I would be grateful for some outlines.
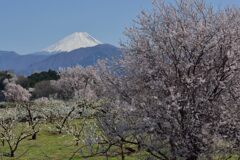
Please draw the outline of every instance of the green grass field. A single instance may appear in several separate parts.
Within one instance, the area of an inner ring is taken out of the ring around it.
[[[78,148],[74,146],[73,143],[72,137],[68,136],[58,135],[54,135],[45,131],[43,131],[38,134],[37,140],[24,140],[20,145],[17,151],[16,150],[16,154],[15,158],[0,157],[3,159],[10,159],[31,160],[41,160],[45,159],[45,160],[49,159],[54,159],[58,160],[69,159],[75,150]],[[3,147],[0,148],[1,153],[7,152],[8,150],[7,146]],[[78,159],[77,157],[74,159]]]
[[[66,134],[58,134],[53,132],[49,130],[50,125],[42,125],[41,129],[37,136],[37,140],[33,140],[27,139],[23,140],[19,146],[15,154],[15,157],[12,158],[5,156],[9,151],[8,146],[6,143],[3,147],[1,143],[0,144],[0,160],[71,160],[80,160],[84,159],[91,160],[106,160],[106,157],[102,157],[100,156],[89,158],[84,158],[86,159],[79,157],[81,156],[79,152],[78,152],[81,145],[77,146],[76,147],[74,137]],[[142,152],[134,155],[129,155],[125,157],[125,160],[143,160],[146,158],[146,154]],[[231,156],[226,155],[222,155],[220,156],[212,156],[217,160],[239,160],[239,155]],[[121,160],[121,159],[120,155],[119,157],[109,158],[107,159],[110,160]],[[181,158],[178,160],[182,160]]]
[[[17,150],[14,158],[12,158],[2,155],[8,153],[8,146],[5,144],[4,146],[0,145],[0,160],[54,160],[67,160],[71,157],[76,153],[73,159],[74,160],[79,160],[84,158],[80,158],[80,154],[76,152],[79,150],[80,146],[75,146],[75,142],[73,137],[69,135],[61,134],[63,135],[55,134],[53,133],[48,131],[48,126],[46,126],[41,128],[43,129],[38,133],[37,138],[37,140],[33,140],[27,139],[22,141]],[[87,158],[90,160],[104,160],[107,158],[103,157],[95,157],[91,158]],[[138,156],[134,155],[125,158],[127,159],[132,160],[139,159],[139,154]],[[116,157],[112,158],[108,158],[111,160],[116,160],[121,158],[119,157]]]

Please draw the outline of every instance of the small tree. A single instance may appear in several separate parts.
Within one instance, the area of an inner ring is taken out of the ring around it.
[[[91,126],[92,128],[96,127],[97,129],[96,122],[96,114],[98,113],[98,109],[101,108],[102,101],[93,101],[95,102],[83,100],[81,101],[75,102],[75,109],[76,107],[75,113],[75,117],[73,118],[77,119],[77,121],[73,121],[71,122],[64,128],[66,132],[74,137],[76,143],[74,144],[79,147],[80,141],[84,141],[86,132],[89,128],[86,126]],[[94,132],[93,134],[95,134]]]
[[[79,146],[80,143],[83,137],[82,133],[85,128],[84,127],[85,123],[84,122],[82,123],[75,123],[73,122],[66,127],[66,131],[68,134],[73,136],[75,141],[75,145],[78,146]]]
[[[78,99],[78,98],[82,99],[86,99],[93,98],[95,93],[93,92],[94,90],[90,87],[93,87],[94,86],[89,84],[96,84],[97,80],[95,76],[96,75],[96,71],[94,67],[91,67],[83,68],[79,66],[76,67],[70,68],[65,69],[60,72],[60,79],[54,83],[54,85],[57,91],[58,98],[64,99],[65,100],[74,99],[74,98]]]
[[[18,110],[19,120],[21,122],[27,122],[29,127],[30,129],[31,127],[32,134],[31,140],[36,140],[37,138],[37,134],[39,131],[39,123],[44,120],[44,116],[42,114],[40,106],[33,102],[26,102],[22,103],[18,103],[17,112]]]
[[[19,123],[16,109],[6,109],[3,111],[1,111],[0,125],[0,129],[1,139],[3,140],[3,144],[7,144],[9,149],[9,154],[8,152],[7,156],[14,157],[15,155],[15,153],[19,146],[21,142],[32,135],[30,131],[29,130],[28,126],[25,125],[25,123]],[[7,143],[4,143],[5,142]]]
[[[51,80],[52,81],[42,81],[35,84],[35,89],[34,87],[33,96],[34,98],[49,97],[54,96],[57,92],[57,91],[54,85],[53,85],[55,81]]]
[[[19,85],[14,83],[8,83],[5,88],[4,93],[6,100],[11,102],[15,102],[16,106],[14,106],[18,109],[18,113],[21,120],[19,121],[27,122],[32,131],[32,139],[35,140],[38,132],[39,132],[39,129],[37,127],[37,126],[39,122],[39,111],[37,115],[36,107],[34,110],[33,105],[29,100],[31,96],[31,94],[25,89]]]
[[[18,85],[14,83],[11,82],[9,83],[5,86],[5,88],[3,92],[6,100],[12,102],[22,102],[29,101],[29,100],[31,96],[31,94],[25,89],[19,85]]]
[[[70,103],[69,105],[67,102],[65,102],[56,100],[52,100],[46,99],[48,100],[44,100],[44,102],[37,102],[43,104],[41,108],[44,119],[48,122],[54,125],[53,129],[51,126],[51,130],[55,131],[60,134],[64,131],[69,122],[69,120],[71,120],[77,117],[76,112],[76,107]]]

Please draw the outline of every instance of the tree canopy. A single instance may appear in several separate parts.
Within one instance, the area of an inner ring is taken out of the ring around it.
[[[48,70],[50,71],[45,71],[38,73],[34,73],[26,78],[28,78],[29,85],[30,87],[34,87],[36,83],[43,81],[50,80],[58,80],[60,77],[57,72],[53,70]]]

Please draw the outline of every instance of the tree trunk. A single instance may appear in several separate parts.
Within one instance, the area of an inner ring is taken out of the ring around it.
[[[123,149],[123,145],[121,143],[121,159],[124,160],[125,160],[124,150]]]
[[[62,129],[60,128],[58,132],[58,134],[62,134]]]
[[[10,151],[10,155],[8,156],[13,157],[14,157],[14,151]]]
[[[37,139],[37,133],[35,131],[32,135],[32,138],[30,139],[35,140]]]
[[[79,140],[76,140],[75,146],[79,146]]]

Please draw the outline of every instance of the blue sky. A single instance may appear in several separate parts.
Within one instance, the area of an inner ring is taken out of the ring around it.
[[[125,27],[131,26],[133,20],[142,9],[151,10],[151,0],[0,0],[0,50],[9,50],[24,54],[38,51],[45,48],[54,42],[73,32],[87,32],[102,42],[117,45],[122,38]],[[240,0],[206,0],[211,3],[217,8],[223,7],[227,5],[234,5],[240,6]],[[171,1],[173,0],[166,0]]]

